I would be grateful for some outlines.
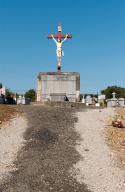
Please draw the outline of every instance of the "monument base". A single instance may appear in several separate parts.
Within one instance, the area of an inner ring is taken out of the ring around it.
[[[57,66],[57,71],[60,72],[61,72],[61,66]]]
[[[78,102],[80,98],[80,74],[76,72],[41,72],[38,74],[37,81],[37,101],[41,102],[48,101],[55,101],[53,102],[59,101],[63,101]]]

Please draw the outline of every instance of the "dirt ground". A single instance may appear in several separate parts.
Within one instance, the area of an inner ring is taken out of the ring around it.
[[[27,130],[24,135],[25,142],[25,146],[18,152],[17,159],[14,163],[17,170],[11,173],[11,177],[8,178],[4,183],[0,185],[0,191],[3,192],[89,192],[85,184],[81,184],[76,181],[70,174],[70,170],[75,163],[81,158],[79,154],[75,149],[76,141],[79,140],[79,135],[75,132],[74,125],[77,121],[77,119],[74,114],[75,113],[72,109],[64,108],[60,108],[37,106],[23,106],[19,108],[25,115],[28,121],[28,125]]]
[[[116,162],[117,166],[124,168],[125,168],[125,128],[117,128],[112,126],[112,120],[114,119],[110,119],[107,123],[106,132],[106,139],[107,143],[111,148],[114,152],[116,157]],[[122,120],[124,127],[125,125],[125,108],[119,107],[115,108],[114,109],[114,110],[118,118],[120,118]]]
[[[15,108],[11,106],[1,104],[0,107],[0,124],[1,124],[7,121],[15,115],[16,112],[17,114],[17,112],[16,108]]]

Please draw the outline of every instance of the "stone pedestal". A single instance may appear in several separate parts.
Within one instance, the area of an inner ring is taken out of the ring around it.
[[[37,80],[37,101],[41,102],[48,101],[65,101],[65,99],[67,99],[71,102],[75,102],[79,101],[80,97],[80,74],[76,72],[49,72],[43,73],[41,71],[38,75]]]

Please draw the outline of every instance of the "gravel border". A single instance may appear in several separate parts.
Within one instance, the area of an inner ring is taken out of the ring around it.
[[[74,165],[74,167],[71,171],[72,173],[79,183],[86,183],[89,189],[94,191],[95,192],[121,192],[125,191],[125,170],[123,170],[115,166],[114,159],[115,155],[106,144],[105,139],[104,131],[106,124],[106,120],[114,116],[114,111],[111,107],[106,109],[98,110],[89,110],[85,113],[81,112],[77,114],[79,120],[77,124],[76,125],[75,129],[80,136],[81,136],[81,140],[77,142],[76,149],[82,157],[80,161]]]
[[[16,115],[15,117],[3,125],[1,126],[0,133],[0,184],[5,181],[8,177],[9,176],[11,176],[11,172],[16,170],[16,168],[14,164],[13,163],[15,160],[17,156],[18,151],[20,150],[23,145],[24,147],[25,141],[23,135],[25,131],[27,126],[27,122],[25,118],[22,116]]]

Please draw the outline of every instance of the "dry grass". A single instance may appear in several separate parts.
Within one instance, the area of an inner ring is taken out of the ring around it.
[[[17,111],[15,107],[6,105],[0,105],[0,124],[1,124],[7,121],[15,115]]]
[[[107,142],[114,151],[116,155],[118,164],[120,166],[124,166],[125,168],[125,128],[117,128],[112,126],[112,120],[114,119],[111,119],[108,121],[108,125],[106,130]],[[124,127],[125,125],[125,108],[116,108],[115,111],[119,119],[120,118],[122,120]]]

